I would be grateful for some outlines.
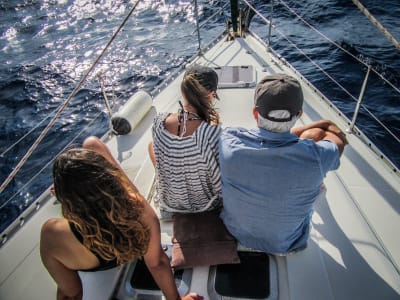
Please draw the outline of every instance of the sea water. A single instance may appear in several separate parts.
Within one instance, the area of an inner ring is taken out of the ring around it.
[[[0,182],[2,183],[35,141],[101,51],[136,1],[112,0],[2,0],[0,5]],[[100,80],[111,102],[116,102],[115,109],[139,89],[150,91],[169,75],[186,63],[198,50],[194,5],[192,1],[142,0],[95,70],[66,108],[24,166],[0,195],[0,232],[4,229],[51,184],[51,167],[54,156],[68,145],[79,145],[87,135],[101,136],[109,129],[109,116],[101,90]],[[273,22],[284,36],[272,29],[271,45],[351,118],[367,68],[360,60],[371,66],[398,88],[400,87],[400,52],[370,22],[350,0],[326,0],[281,1],[275,0],[273,10],[269,1],[251,1],[268,19],[272,12]],[[400,138],[400,95],[373,73],[369,79],[364,98],[365,109],[371,111]],[[200,24],[209,19],[201,28],[201,43],[205,45],[224,29],[230,15],[228,1],[202,1],[198,0]],[[376,123],[363,108],[357,123],[396,165],[400,165],[399,143]],[[366,0],[362,2],[396,39],[400,41],[400,2],[396,0],[377,1]],[[268,28],[259,16],[255,16],[250,28],[267,41]],[[348,52],[351,56],[329,43],[299,20],[299,16]],[[308,58],[314,61],[348,91],[344,92],[329,80]],[[288,10],[284,4],[290,5],[298,16]]]

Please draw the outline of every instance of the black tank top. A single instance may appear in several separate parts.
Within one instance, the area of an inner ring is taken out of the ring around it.
[[[107,270],[113,268],[117,266],[117,259],[115,258],[112,260],[105,260],[97,254],[92,252],[97,258],[98,259],[100,263],[97,267],[90,269],[82,269],[78,271],[90,272]],[[75,223],[69,222],[69,225],[72,232],[78,241],[82,244],[83,244],[83,238],[82,236],[74,224]]]

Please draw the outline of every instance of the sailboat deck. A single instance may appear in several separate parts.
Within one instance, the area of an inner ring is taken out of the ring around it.
[[[348,134],[349,143],[344,152],[339,170],[328,174],[325,183],[327,187],[326,201],[316,203],[310,242],[308,247],[305,251],[286,257],[274,257],[277,267],[278,299],[292,298],[294,294],[300,299],[343,299],[354,298],[371,299],[379,297],[396,298],[400,291],[398,267],[400,260],[400,244],[395,232],[400,224],[399,211],[399,176],[356,135]],[[333,120],[343,129],[348,128],[348,121],[320,96],[315,94],[312,87],[301,77],[286,65],[275,58],[271,58],[263,45],[259,43],[249,35],[246,39],[238,39],[232,42],[220,41],[216,46],[196,62],[215,67],[228,65],[237,66],[253,66],[256,70],[256,82],[270,72],[288,72],[302,81],[305,98],[304,113],[298,124],[306,123],[323,118]],[[218,94],[221,99],[216,105],[220,114],[223,127],[231,126],[254,127],[255,123],[251,113],[253,104],[253,88],[241,88],[240,82],[236,88],[233,84],[228,88],[219,89]],[[174,111],[178,108],[180,76],[171,86],[175,85],[174,93],[167,89],[153,100],[157,111]],[[208,295],[203,283],[196,288],[192,281],[192,291]],[[171,241],[171,228],[164,222],[166,244]],[[194,278],[199,273],[208,277],[208,267],[200,273],[201,267],[193,273]],[[166,103],[167,98],[170,104]]]
[[[327,187],[326,200],[317,202],[312,220],[311,237],[306,250],[286,257],[271,257],[270,271],[271,279],[276,287],[268,299],[392,299],[400,297],[400,243],[397,232],[400,227],[400,176],[356,135],[348,134],[349,144],[342,155],[340,169],[328,174],[325,181]],[[10,239],[0,250],[0,299],[55,299],[55,285],[41,264],[38,249],[40,226],[48,217],[60,216],[59,207],[52,198],[38,213],[21,228],[19,234]],[[251,34],[244,39],[240,38],[227,43],[222,39],[195,62],[215,67],[224,66],[254,66],[256,83],[267,73],[284,72],[297,77],[302,84],[305,98],[304,113],[298,123],[301,124],[320,119],[331,119],[342,129],[348,128],[348,121],[320,96],[313,91],[313,87],[289,66],[275,57]],[[105,140],[128,174],[145,196],[150,196],[154,178],[154,169],[148,156],[147,147],[151,139],[151,124],[156,112],[177,110],[180,97],[181,74],[154,98],[153,106],[132,134],[124,136],[106,135]],[[221,99],[217,104],[223,127],[231,126],[254,127],[256,123],[252,117],[253,87],[242,87],[238,84],[220,89],[217,93]],[[112,291],[121,299],[131,299],[123,281],[124,267],[102,272],[81,274],[84,282],[84,299],[108,299]],[[193,268],[190,290],[210,299],[208,286],[210,267]],[[171,243],[172,230],[171,223],[162,221],[162,243]]]

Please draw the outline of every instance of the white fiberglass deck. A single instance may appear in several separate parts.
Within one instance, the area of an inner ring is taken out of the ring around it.
[[[327,188],[326,200],[316,203],[310,242],[306,250],[291,256],[273,258],[275,272],[272,279],[276,281],[277,288],[270,298],[287,299],[398,299],[400,295],[400,242],[397,231],[400,226],[400,180],[398,175],[355,135],[348,135],[349,143],[341,159],[341,166],[338,171],[329,173],[325,181]],[[0,299],[55,299],[55,284],[42,266],[38,250],[40,226],[47,218],[59,215],[59,205],[53,205],[53,198],[0,249]],[[309,87],[306,82],[276,58],[271,58],[264,45],[250,35],[245,39],[237,39],[231,42],[220,41],[196,62],[215,67],[228,65],[235,66],[254,66],[256,82],[268,73],[286,72],[296,76],[302,82],[305,97],[304,112],[299,124],[324,118],[334,120],[343,130],[348,127],[347,121],[343,118]],[[145,196],[149,195],[155,172],[147,154],[147,146],[151,138],[150,126],[155,113],[163,111],[177,111],[180,95],[179,85],[182,77],[180,76],[154,98],[153,107],[132,135],[107,138],[107,142],[114,154]],[[221,117],[223,127],[232,126],[255,127],[255,122],[252,117],[253,88],[226,87],[217,91],[221,100],[217,104]],[[118,278],[118,268],[104,272],[83,274],[85,299],[108,299]],[[209,299],[207,283],[210,268],[202,267],[193,269],[190,290],[198,293]],[[162,222],[163,243],[171,243],[171,224]],[[122,283],[118,296],[124,298],[124,287]]]

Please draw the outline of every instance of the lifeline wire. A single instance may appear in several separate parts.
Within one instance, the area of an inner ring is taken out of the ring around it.
[[[323,73],[350,97],[357,102],[357,98],[352,95],[347,89],[338,82],[328,73],[319,65],[315,62],[302,50],[284,34],[279,30],[272,23],[272,26],[276,32],[277,32],[285,39],[304,56],[316,67]],[[302,21],[308,26],[340,49],[351,56],[359,62],[364,65],[368,67],[368,65],[360,60],[352,54],[332,40],[319,31],[317,29],[307,22],[299,15],[287,5],[284,1],[280,0],[280,1],[285,7],[294,14]],[[388,132],[396,141],[400,143],[400,139],[385,125],[367,108],[363,106],[363,109],[368,112],[368,114]],[[268,24],[271,22],[263,16],[246,0],[241,0],[245,3],[263,20]],[[394,89],[400,94],[400,90],[396,87],[379,73],[371,67],[371,70],[387,83]]]
[[[361,64],[368,68],[369,66],[368,64],[364,62],[337,43],[321,32],[305,20],[297,13],[282,0],[279,0],[280,4],[281,3],[305,24],[332,44],[353,58]],[[381,74],[371,66],[371,71],[372,71],[384,81],[394,89],[398,93],[400,93],[400,89],[398,88]],[[246,2],[245,0],[242,1]]]

